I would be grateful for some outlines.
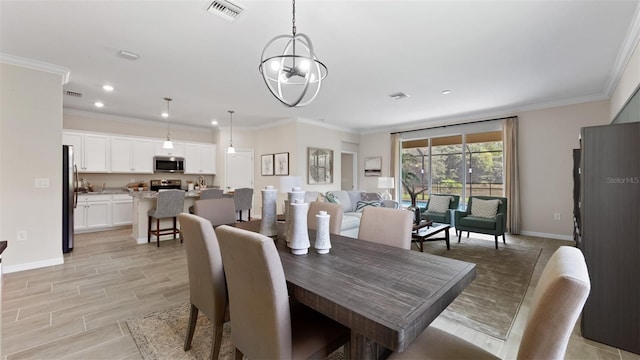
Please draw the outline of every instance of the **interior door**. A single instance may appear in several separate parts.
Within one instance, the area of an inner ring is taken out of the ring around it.
[[[226,191],[238,188],[254,188],[254,170],[253,150],[239,150],[238,148],[234,154],[226,154]]]

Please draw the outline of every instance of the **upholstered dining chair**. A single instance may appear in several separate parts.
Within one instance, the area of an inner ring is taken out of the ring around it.
[[[317,230],[317,222],[316,215],[321,211],[326,211],[329,216],[330,214],[329,225],[329,232],[332,234],[340,234],[344,212],[342,205],[333,203],[313,201],[309,203],[309,208],[307,218],[307,227],[310,229]]]
[[[249,359],[300,359],[325,357],[343,344],[349,344],[350,333],[349,329],[306,307],[296,303],[290,303],[283,267],[273,239],[260,234],[228,226],[220,226],[215,230],[219,240],[227,282],[232,326],[232,342],[236,349],[236,360],[242,359],[242,355],[246,355]],[[349,345],[345,350],[345,355],[349,355]]]
[[[589,294],[590,288],[590,281],[584,257],[581,251],[575,247],[561,246],[551,257],[543,270],[533,294],[530,311],[517,354],[517,359],[532,359],[559,360],[564,359],[570,336]],[[494,355],[454,335],[430,326],[404,351],[393,355],[388,359],[445,359],[498,359]]]
[[[224,190],[220,189],[210,188],[212,189],[205,189],[200,192],[199,200],[214,199],[219,199],[224,197]],[[194,211],[194,206],[190,206],[189,209],[189,213],[193,214],[195,210]]]
[[[358,239],[370,241],[398,247],[406,249],[410,249],[411,245],[411,236],[414,216],[413,212],[405,210],[399,209],[376,207],[368,206],[363,208],[362,215],[358,232]]]
[[[148,211],[148,241],[150,243],[152,234],[156,236],[157,243],[157,247],[160,247],[160,236],[163,235],[173,234],[174,240],[179,233],[179,229],[177,227],[177,216],[184,211],[185,192],[181,190],[166,190],[158,192],[156,206]],[[173,222],[172,228],[160,229],[160,220],[165,218],[172,218]],[[156,219],[156,228],[152,230],[152,219]]]
[[[239,214],[238,221],[242,221],[242,212],[247,209],[248,213],[247,221],[251,220],[251,213],[253,192],[253,188],[237,188],[234,192],[233,198],[235,202],[235,206],[236,210]]]
[[[194,204],[194,214],[209,220],[213,227],[226,224],[232,224],[236,222],[235,200],[231,198],[220,198],[216,199],[196,200]]]
[[[207,220],[192,214],[183,213],[178,215],[185,244],[189,280],[190,300],[190,315],[184,345],[184,351],[190,350],[199,312],[201,310],[213,325],[213,335],[210,359],[218,359],[222,340],[223,326],[228,305],[226,285],[219,244],[213,228]]]

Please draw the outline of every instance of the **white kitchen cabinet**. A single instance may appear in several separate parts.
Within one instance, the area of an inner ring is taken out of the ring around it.
[[[116,226],[131,225],[133,216],[133,199],[130,195],[126,194],[114,194],[112,201],[112,226]]]
[[[74,210],[74,231],[82,231],[87,230],[107,228],[111,226],[111,211],[112,195],[80,195],[78,198],[78,202],[76,207]]]
[[[163,149],[164,140],[155,140],[154,143],[154,154],[158,156],[173,156],[184,157],[185,145],[186,144],[182,143],[173,141],[173,149]]]
[[[63,131],[63,145],[74,145],[74,159],[79,172],[85,172],[98,173],[109,172],[109,136],[97,134]]]
[[[153,166],[154,144],[152,140],[135,138],[119,137],[111,137],[111,164],[110,168],[112,173],[153,173]]]
[[[189,144],[185,144],[184,151],[185,149],[185,174],[198,174],[202,175],[207,174],[216,174],[216,149],[215,145]]]

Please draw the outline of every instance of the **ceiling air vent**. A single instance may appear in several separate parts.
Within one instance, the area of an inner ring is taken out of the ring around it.
[[[219,16],[223,18],[228,21],[233,22],[244,10],[244,8],[238,5],[226,0],[215,0],[207,7],[207,11],[211,13]]]
[[[65,91],[65,95],[74,97],[78,97],[78,98],[82,97],[82,95],[81,93],[67,90]]]
[[[409,95],[403,92],[398,92],[396,93],[388,95],[394,100],[397,100],[406,98],[410,97]]]

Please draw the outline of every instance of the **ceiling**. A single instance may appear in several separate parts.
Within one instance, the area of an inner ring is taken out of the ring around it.
[[[82,97],[63,96],[64,108],[160,122],[168,121],[159,115],[167,109],[163,97],[171,97],[171,123],[205,127],[215,118],[221,127],[229,124],[227,109],[235,110],[234,127],[264,126],[283,119],[302,118],[356,131],[406,128],[572,103],[608,98],[639,36],[639,0],[563,1],[431,1],[299,0],[296,4],[296,30],[311,37],[318,58],[328,66],[329,73],[316,100],[304,108],[286,108],[269,93],[258,70],[262,49],[273,36],[291,33],[291,1],[231,0],[246,8],[233,23],[205,11],[211,0],[193,1],[0,1],[0,52],[69,68],[70,80],[63,89],[80,93]],[[120,49],[140,54],[136,62],[117,55]],[[394,101],[388,95],[403,91],[411,97]],[[108,83],[116,89],[109,94],[101,88]],[[98,99],[105,104],[100,110],[93,105]]]

